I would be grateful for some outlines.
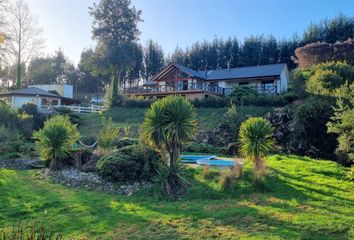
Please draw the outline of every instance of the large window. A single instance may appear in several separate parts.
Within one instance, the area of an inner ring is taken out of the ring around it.
[[[25,104],[30,103],[35,104],[35,98],[29,97],[20,97],[16,96],[15,99],[15,106],[16,108],[20,108]]]
[[[262,91],[269,92],[273,92],[275,90],[274,87],[274,81],[263,81],[261,87],[262,85]]]

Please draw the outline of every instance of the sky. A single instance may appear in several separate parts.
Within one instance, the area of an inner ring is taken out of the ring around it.
[[[271,34],[278,39],[290,37],[297,33],[301,35],[306,28],[311,22],[316,23],[326,18],[330,18],[341,13],[350,16],[354,16],[354,0],[132,0],[132,4],[138,9],[142,10],[141,16],[144,21],[138,25],[141,32],[140,41],[144,46],[150,38],[159,43],[167,54],[171,53],[178,46],[184,48],[197,41],[213,40],[216,36],[226,38],[230,36],[235,36],[242,41],[246,36],[261,34]],[[53,54],[57,49],[61,48],[69,59],[76,65],[79,61],[82,50],[95,45],[91,35],[92,19],[89,15],[88,9],[96,0],[25,0],[34,14],[38,16],[40,26],[43,30],[46,48],[42,50],[46,54]]]

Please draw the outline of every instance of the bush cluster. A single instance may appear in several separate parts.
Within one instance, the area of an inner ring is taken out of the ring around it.
[[[215,154],[219,153],[220,154],[224,154],[226,151],[227,150],[223,147],[219,147],[204,143],[190,142],[183,147],[183,151],[185,152],[198,153],[208,153]]]
[[[215,108],[226,107],[229,105],[229,101],[225,98],[217,97],[207,97],[209,98],[200,99],[196,99],[191,103],[197,108],[203,108],[201,107],[210,108]]]
[[[127,146],[108,154],[100,159],[97,164],[97,169],[98,175],[105,179],[110,181],[121,182],[144,180],[152,180],[153,177],[156,176],[158,167],[161,162],[161,158],[159,154],[154,150],[146,146],[136,144],[134,145]]]

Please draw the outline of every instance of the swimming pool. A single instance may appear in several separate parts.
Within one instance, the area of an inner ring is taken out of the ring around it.
[[[198,160],[209,160],[217,158],[215,157],[217,156],[209,155],[182,155],[181,157],[181,161],[184,163],[197,163]]]
[[[215,156],[211,155],[183,155],[181,156],[181,160],[183,163],[192,164],[197,164],[206,166],[217,167],[232,167],[240,164],[233,161],[232,160],[219,158]]]

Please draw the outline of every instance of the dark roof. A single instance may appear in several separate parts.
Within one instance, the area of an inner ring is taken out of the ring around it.
[[[263,65],[248,67],[233,68],[229,69],[212,70],[207,72],[207,76],[204,78],[207,80],[231,79],[253,78],[257,77],[276,76],[280,75],[286,66],[286,64],[272,64],[270,65]]]
[[[204,79],[206,78],[206,76],[205,72],[200,71],[196,71],[192,69],[179,64],[172,64],[174,65],[184,72],[192,76],[192,77],[196,77]]]
[[[6,93],[2,94],[0,94],[0,96],[4,96],[19,95],[36,96],[52,97],[61,98],[61,96],[54,94],[38,88],[34,87],[31,87],[27,88],[21,89]]]
[[[206,71],[196,71],[192,69],[179,64],[171,64],[168,66],[158,74],[155,77],[159,76],[170,69],[171,69],[171,66],[175,66],[192,77],[200,78],[200,79],[213,81],[214,80],[240,79],[249,78],[261,77],[274,76],[279,76],[286,67],[286,63],[281,63],[279,64],[262,65],[247,67],[243,67],[227,69],[212,70]]]

